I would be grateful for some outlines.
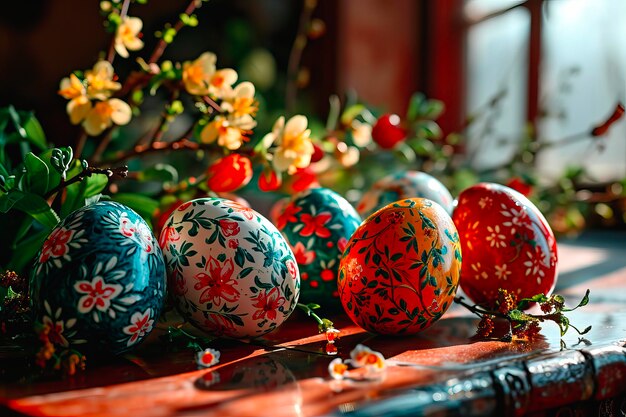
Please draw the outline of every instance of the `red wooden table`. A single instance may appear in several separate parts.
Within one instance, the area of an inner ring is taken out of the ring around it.
[[[28,380],[22,360],[5,351],[0,361],[0,415],[67,416],[131,415],[135,417],[214,415],[262,416],[319,415],[329,414],[384,415],[614,415],[625,406],[623,395],[626,389],[626,274],[626,232],[596,233],[560,242],[560,275],[557,291],[575,304],[588,288],[592,288],[590,305],[567,316],[578,328],[593,325],[591,332],[582,340],[573,332],[560,339],[557,325],[543,324],[542,336],[532,343],[507,343],[495,340],[481,341],[473,337],[478,320],[456,305],[435,325],[417,336],[398,338],[375,336],[355,326],[342,314],[331,315],[342,336],[337,343],[339,357],[347,358],[351,349],[360,343],[380,352],[389,360],[383,377],[369,381],[336,381],[329,378],[328,365],[334,357],[325,353],[325,337],[317,333],[315,322],[297,313],[280,329],[263,339],[247,343],[231,340],[216,340],[211,346],[221,351],[220,363],[209,369],[197,370],[192,351],[169,352],[156,336],[131,355],[89,363],[86,371],[66,379]]]

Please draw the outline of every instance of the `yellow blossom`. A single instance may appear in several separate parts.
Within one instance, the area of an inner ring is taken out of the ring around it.
[[[76,75],[72,74],[70,76],[62,79],[60,84],[60,88],[58,92],[60,95],[67,99],[72,99],[86,94],[86,90],[83,84],[79,78]]]
[[[255,88],[253,84],[249,82],[242,82],[234,88],[229,96],[227,96],[222,104],[222,109],[227,112],[231,113],[233,117],[238,118],[248,115],[251,117],[255,116],[258,109],[258,103],[254,100]]]
[[[193,62],[185,62],[183,65],[183,72],[182,77],[183,83],[187,92],[193,95],[207,95],[209,92],[209,85],[216,71],[216,58],[215,54],[209,52],[205,52]]]
[[[120,89],[121,85],[117,82],[113,81],[114,74],[114,70],[112,66],[108,61],[102,60],[95,64],[92,70],[85,71],[85,79],[87,83],[87,94],[89,98],[101,100],[105,100],[110,97],[112,92]]]
[[[90,136],[94,136],[98,135],[108,128],[112,126],[112,124],[121,125],[127,124],[131,118],[131,109],[129,105],[120,99],[113,98],[111,99],[97,102],[87,114],[83,122],[83,126],[85,130]]]
[[[236,71],[232,69],[228,68],[215,71],[210,80],[209,84],[209,88],[208,92],[214,97],[218,99],[224,98],[227,95],[232,91],[232,85],[237,81],[238,75]]]
[[[139,37],[143,24],[141,19],[136,17],[127,17],[120,23],[117,29],[114,44],[116,52],[121,56],[125,58],[129,56],[128,50],[135,51],[143,48],[143,42]]]
[[[73,74],[68,77],[62,79],[58,93],[65,98],[70,100],[65,109],[70,117],[71,124],[77,124],[81,122],[92,107],[90,102],[86,95],[86,89],[82,82]]]
[[[230,150],[235,150],[241,147],[244,142],[249,139],[244,134],[255,126],[256,122],[248,115],[248,117],[243,117],[238,119],[234,119],[218,115],[215,119],[205,126],[201,133],[200,138],[203,143],[212,143],[217,140],[218,145],[222,146]]]
[[[263,142],[264,146],[268,148],[275,143],[279,144],[273,155],[273,164],[275,169],[280,172],[287,171],[291,174],[295,173],[298,168],[305,168],[310,164],[311,156],[314,152],[314,148],[310,138],[310,131],[307,127],[308,121],[306,117],[302,115],[293,116],[285,125],[284,117],[280,117],[276,122],[271,133],[269,133],[264,137]]]
[[[85,96],[79,96],[69,101],[66,107],[66,111],[70,117],[70,122],[73,124],[78,124],[83,121],[83,120],[92,108],[92,104],[90,100]]]
[[[354,144],[359,147],[365,147],[372,142],[372,135],[371,137],[372,130],[372,126],[368,124],[353,120],[352,125],[352,136]]]

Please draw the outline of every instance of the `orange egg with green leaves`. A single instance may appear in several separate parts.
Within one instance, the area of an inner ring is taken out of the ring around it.
[[[428,199],[413,198],[403,200],[387,205],[367,218],[351,237],[345,250],[339,267],[338,288],[341,301],[347,313],[356,324],[371,332],[383,334],[414,334],[427,328],[440,318],[452,303],[458,286],[461,266],[461,250],[457,230],[447,212],[438,204]]]

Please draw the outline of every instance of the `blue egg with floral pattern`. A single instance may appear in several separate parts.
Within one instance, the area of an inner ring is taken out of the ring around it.
[[[151,332],[161,311],[166,291],[165,265],[163,256],[155,238],[146,222],[131,209],[118,203],[106,201],[94,203],[73,212],[54,228],[45,241],[37,257],[31,276],[31,298],[36,320],[49,328],[48,336],[52,343],[62,347],[72,346],[80,350],[118,354],[135,347]]]
[[[337,289],[337,275],[340,259],[349,239],[361,223],[361,217],[348,201],[332,190],[325,188],[313,188],[296,195],[291,200],[282,210],[276,219],[277,226],[290,245],[296,258],[301,276],[301,303],[316,303],[335,308],[340,306]]]

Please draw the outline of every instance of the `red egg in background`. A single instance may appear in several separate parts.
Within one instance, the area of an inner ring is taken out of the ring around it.
[[[549,295],[555,287],[557,276],[557,246],[555,237],[547,221],[533,203],[520,193],[503,185],[491,183],[480,183],[466,189],[459,194],[458,203],[452,217],[459,233],[463,256],[463,264],[460,283],[461,288],[474,303],[494,308],[499,288],[505,289],[519,298],[531,297],[539,293]]]

